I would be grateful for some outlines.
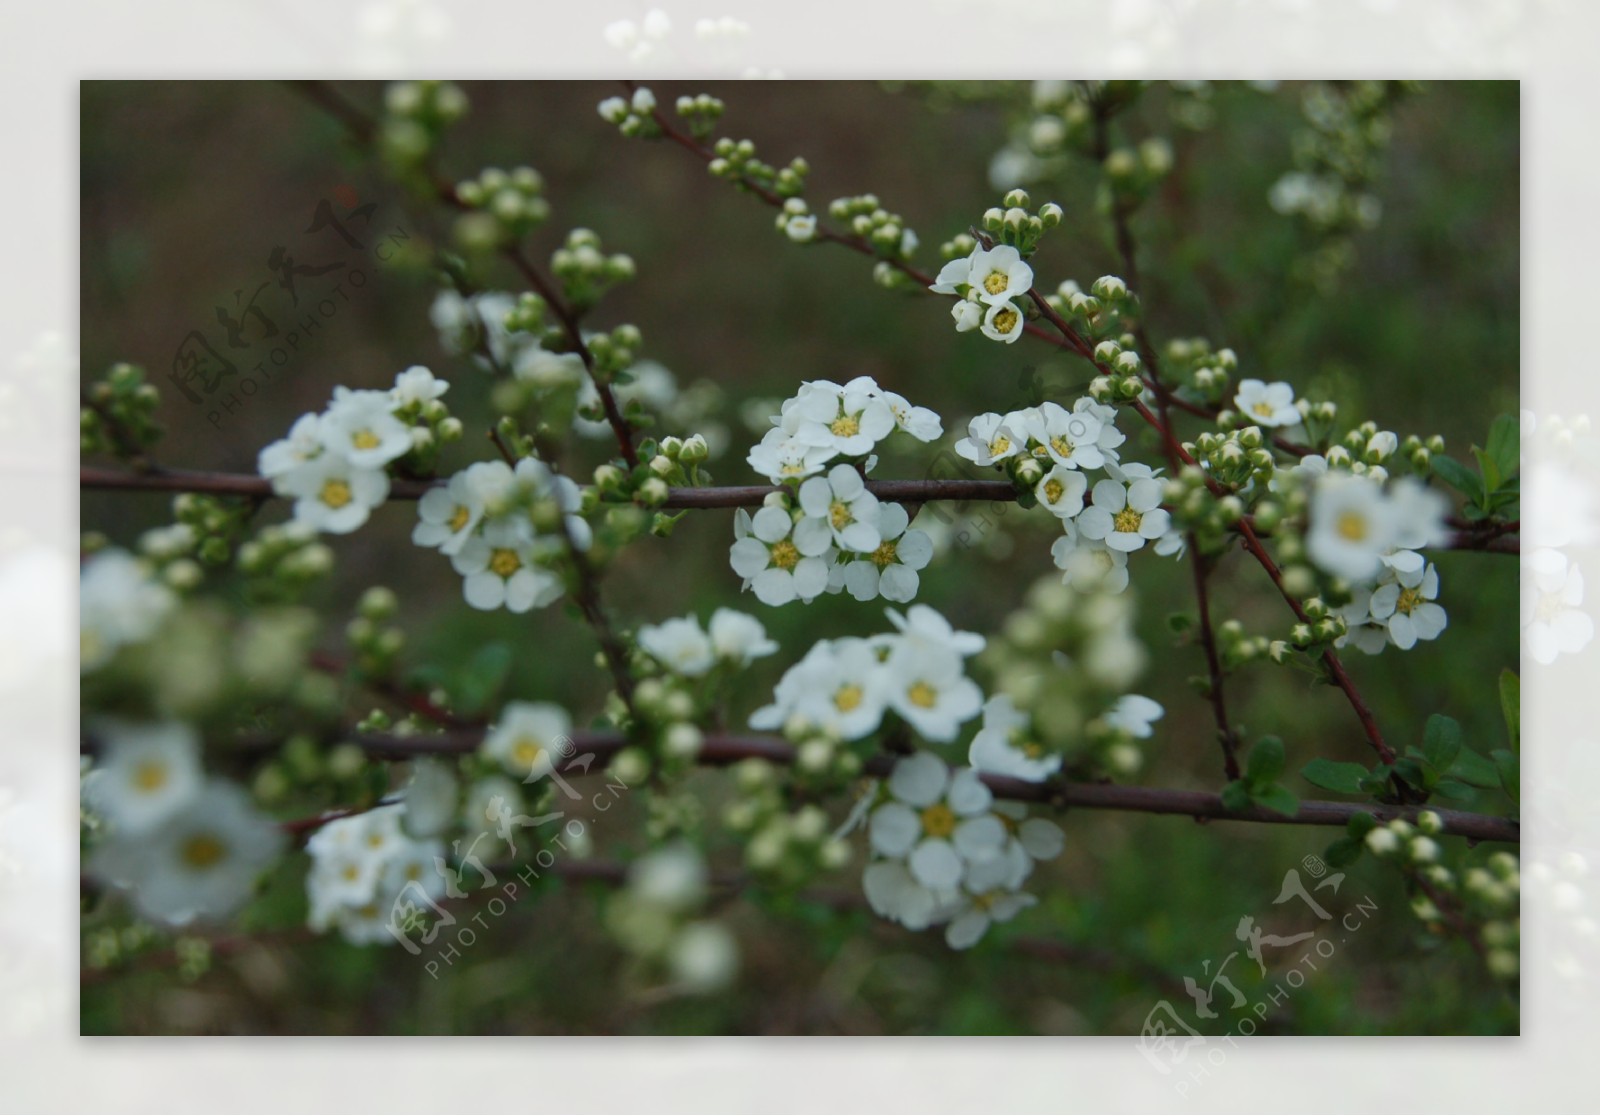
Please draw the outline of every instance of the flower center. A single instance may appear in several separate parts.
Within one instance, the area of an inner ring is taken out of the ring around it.
[[[923,681],[918,681],[907,690],[907,695],[912,703],[922,708],[932,708],[937,704],[938,694],[934,687]]]
[[[375,849],[383,847],[385,841],[385,836],[380,832],[373,832],[368,835],[367,840],[368,846]]]
[[[842,415],[831,423],[829,429],[834,435],[842,437],[850,437],[858,434],[860,427],[858,417],[850,415]]]
[[[881,570],[897,561],[897,547],[895,542],[885,541],[874,550],[870,556],[871,562]]]
[[[140,792],[150,793],[160,790],[168,781],[168,771],[166,765],[158,761],[148,761],[139,765],[134,771],[133,780],[135,786]]]
[[[1138,533],[1142,520],[1142,514],[1130,508],[1125,508],[1113,515],[1113,522],[1115,530],[1120,533]]]
[[[1261,418],[1268,419],[1272,418],[1275,413],[1274,408],[1264,400],[1256,403],[1250,408],[1252,413]]]
[[[366,450],[375,448],[381,444],[381,438],[369,428],[363,428],[353,435],[352,442],[357,450]]]
[[[1352,542],[1360,542],[1366,539],[1368,532],[1368,524],[1365,517],[1354,511],[1344,511],[1338,517],[1336,523],[1336,531],[1343,538]]]
[[[360,866],[353,862],[345,865],[341,872],[342,877],[347,881],[353,882],[358,879],[361,873]]]
[[[926,835],[937,838],[950,837],[956,826],[956,816],[949,806],[941,802],[925,808],[920,815],[923,829]]]
[[[770,554],[772,563],[775,567],[788,571],[792,571],[800,559],[800,555],[794,544],[787,539],[782,540],[771,547]]]
[[[491,551],[491,555],[488,565],[490,570],[501,578],[508,578],[520,570],[522,563],[516,552],[508,548],[496,548]]]
[[[997,295],[1006,291],[1009,286],[1008,276],[1002,272],[992,271],[984,279],[982,284],[986,292],[992,295]]]
[[[466,525],[470,517],[470,510],[465,506],[457,506],[448,523],[450,530],[454,533],[461,531]]]
[[[179,856],[187,867],[203,870],[211,867],[224,858],[228,850],[221,840],[209,833],[200,833],[191,836],[182,843]]]
[[[1020,749],[1024,755],[1031,759],[1039,759],[1044,753],[1044,749],[1042,744],[1037,741],[1030,740],[1021,744]]]
[[[319,494],[319,500],[331,509],[340,509],[349,504],[353,499],[350,487],[346,481],[337,479],[331,479],[324,482]]]
[[[853,683],[848,683],[838,688],[834,696],[834,702],[839,711],[847,713],[852,712],[860,706],[864,698],[864,692],[862,687]]]
[[[1052,505],[1058,502],[1064,494],[1064,485],[1058,480],[1053,478],[1046,481],[1044,488],[1045,497],[1047,502]]]
[[[517,766],[531,768],[544,755],[544,749],[540,743],[529,737],[521,737],[515,743],[512,753],[512,757]]]
[[[1050,446],[1061,459],[1065,460],[1071,458],[1074,448],[1073,444],[1064,436],[1058,435],[1050,439]]]
[[[1016,311],[1007,309],[1002,311],[995,315],[993,322],[995,330],[1002,334],[1009,334],[1015,329],[1020,319],[1019,315]]]
[[[1560,593],[1554,592],[1542,594],[1535,606],[1535,619],[1539,622],[1548,624],[1553,622],[1564,610],[1564,602]]]
[[[830,519],[832,526],[835,530],[841,530],[854,520],[849,506],[841,501],[834,501],[830,507]]]
[[[1422,595],[1418,589],[1412,588],[1406,588],[1401,591],[1396,603],[1396,611],[1409,616],[1423,601]]]
[[[988,453],[991,458],[998,457],[1008,452],[1011,447],[1011,442],[1006,436],[1000,435],[988,444]]]

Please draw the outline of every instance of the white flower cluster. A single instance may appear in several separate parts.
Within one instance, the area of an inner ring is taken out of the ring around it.
[[[872,377],[860,376],[843,385],[825,380],[805,381],[797,394],[781,403],[779,415],[771,417],[772,427],[747,456],[753,470],[777,484],[814,476],[837,457],[865,460],[879,442],[898,429],[925,443],[935,441],[944,433],[939,415],[929,409],[912,405],[902,396],[881,388]]]
[[[981,651],[985,641],[977,634],[955,631],[944,617],[928,606],[917,605],[903,615],[892,609],[885,611],[898,631],[865,638],[850,637],[819,641],[801,661],[787,671],[776,686],[773,702],[752,714],[749,724],[759,730],[816,728],[845,740],[858,740],[879,729],[886,712],[898,713],[920,736],[940,743],[954,740],[961,726],[978,714],[984,699],[979,687],[964,673],[964,659]]]
[[[255,808],[245,790],[223,779],[206,779],[201,768],[198,737],[190,727],[178,722],[138,725],[112,722],[96,726],[95,734],[104,746],[103,758],[84,776],[82,792],[85,805],[108,824],[109,832],[88,858],[87,873],[105,885],[128,891],[143,918],[173,926],[227,917],[247,901],[261,872],[278,858],[286,841],[279,827]]]
[[[343,534],[356,530],[366,522],[372,510],[387,499],[390,483],[385,467],[413,450],[432,443],[433,433],[424,425],[415,425],[416,419],[441,415],[444,406],[437,402],[450,386],[420,365],[400,372],[391,391],[335,389],[333,401],[323,412],[304,415],[294,423],[287,437],[263,448],[258,459],[258,473],[270,480],[277,495],[294,498],[294,519],[323,532]]]
[[[1234,403],[1240,414],[1246,416],[1252,424],[1263,427],[1292,427],[1302,423],[1303,416],[1295,401],[1295,390],[1291,384],[1281,381],[1269,384],[1257,379],[1247,379],[1240,382]]]
[[[448,881],[440,867],[444,862],[444,845],[438,838],[418,839],[405,832],[406,805],[397,802],[326,823],[306,843],[313,864],[306,883],[310,909],[307,925],[318,934],[336,927],[351,944],[384,944],[397,940],[390,929],[400,904],[409,902],[415,910],[437,902],[446,895]]]
[[[419,521],[411,537],[416,545],[433,548],[450,557],[456,572],[462,575],[465,601],[475,609],[492,610],[504,607],[517,614],[550,604],[564,593],[561,579],[544,566],[563,552],[562,526],[578,550],[589,548],[591,529],[580,513],[581,491],[571,479],[553,473],[542,461],[524,457],[514,468],[500,461],[478,462],[452,476],[446,484],[427,491],[418,506]],[[537,529],[536,522],[556,525]]]
[[[1011,343],[1023,335],[1025,322],[1024,307],[1033,284],[1033,272],[1016,247],[1000,245],[991,248],[977,247],[968,257],[952,260],[945,264],[929,289],[935,293],[959,296],[951,310],[957,332],[965,332],[975,328],[992,340]]]
[[[87,560],[80,569],[80,670],[86,674],[108,662],[121,647],[143,641],[153,635],[177,602],[175,595],[154,577],[148,565],[123,550],[113,548],[98,552]]]
[[[1539,548],[1523,557],[1521,575],[1521,620],[1524,645],[1535,661],[1548,666],[1563,654],[1575,654],[1589,644],[1594,634],[1594,621],[1583,609],[1584,583],[1580,568],[1561,551],[1551,548]]]
[[[1334,471],[1309,471],[1314,478],[1306,543],[1308,556],[1320,569],[1353,583],[1352,603],[1340,610],[1348,629],[1335,646],[1353,645],[1372,655],[1391,643],[1402,650],[1438,637],[1447,625],[1446,611],[1436,603],[1440,585],[1436,570],[1418,551],[1449,539],[1444,517],[1448,501],[1411,478],[1401,478],[1386,491],[1379,477]]]
[[[992,923],[1008,921],[1037,900],[1021,888],[1038,860],[1055,858],[1065,845],[1062,830],[1049,821],[1028,818],[1023,806],[998,802],[973,768],[952,769],[932,754],[921,752],[899,759],[885,785],[870,792],[877,802],[867,823],[872,857],[863,874],[863,889],[874,912],[916,931],[944,923],[946,943],[958,950],[976,945]]]
[[[777,643],[767,637],[764,626],[752,616],[727,608],[719,608],[713,613],[708,628],[702,628],[697,618],[692,615],[668,620],[658,625],[643,625],[637,635],[639,646],[667,670],[689,677],[704,676],[720,663],[740,670],[758,658],[774,654],[778,649]]]
[[[982,727],[969,746],[968,761],[977,771],[1032,782],[1042,782],[1060,770],[1064,757],[1046,749],[1033,732],[1031,718],[1019,709],[1008,694],[996,694],[984,705]],[[1164,716],[1164,708],[1154,700],[1139,694],[1126,694],[1115,702],[1100,720],[1109,728],[1137,739],[1148,739],[1153,733],[1153,722]]]

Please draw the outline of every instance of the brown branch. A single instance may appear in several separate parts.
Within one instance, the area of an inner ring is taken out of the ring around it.
[[[349,674],[362,686],[396,703],[410,712],[440,725],[452,728],[471,728],[482,724],[480,719],[464,717],[436,704],[423,692],[406,688],[396,681],[352,673],[348,663],[324,652],[312,651],[307,663],[314,669],[332,675],[342,677]]]

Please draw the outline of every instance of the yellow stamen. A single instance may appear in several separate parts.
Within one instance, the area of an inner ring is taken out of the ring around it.
[[[513,761],[519,767],[532,768],[544,754],[544,749],[539,742],[531,738],[525,737],[518,739],[515,743],[512,752]]]
[[[830,507],[830,519],[832,526],[835,530],[841,530],[854,520],[848,505],[841,501],[834,501]]]
[[[782,540],[771,547],[770,552],[771,561],[775,567],[791,572],[797,565],[801,556],[793,543],[788,540]]]
[[[1006,453],[1011,448],[1011,444],[1008,438],[1003,435],[1001,435],[989,443],[988,450],[989,456],[992,458],[998,457]]]
[[[1003,334],[1010,334],[1020,322],[1020,316],[1015,310],[1002,310],[995,316],[992,324],[997,332]]]
[[[997,271],[989,273],[982,282],[985,291],[991,295],[997,295],[1006,291],[1009,286],[1008,275]]]
[[[149,761],[138,765],[134,772],[133,781],[135,786],[139,791],[148,793],[157,791],[167,784],[169,775],[167,765],[158,761]]]
[[[870,561],[881,570],[897,561],[897,543],[889,541],[885,541],[871,553]]]
[[[930,837],[941,838],[951,836],[956,826],[957,820],[955,815],[948,805],[941,802],[925,808],[920,815],[924,833]]]
[[[356,449],[365,450],[374,448],[381,444],[381,438],[371,430],[364,428],[353,435],[352,442]]]
[[[834,703],[839,710],[846,713],[851,712],[860,706],[864,698],[864,692],[861,686],[851,683],[847,683],[839,688],[834,694]]]
[[[1059,502],[1064,493],[1064,485],[1058,480],[1053,478],[1045,482],[1044,489],[1046,500],[1051,505]]]
[[[1114,527],[1117,532],[1130,533],[1138,533],[1142,520],[1142,515],[1130,508],[1124,508],[1113,516]]]
[[[223,842],[213,835],[201,832],[190,837],[181,845],[180,856],[186,866],[196,869],[207,869],[223,859],[227,853],[227,849]]]
[[[335,479],[330,479],[324,482],[319,494],[320,501],[330,508],[338,510],[351,503],[353,498],[349,484],[345,480]]]
[[[1058,435],[1050,439],[1050,446],[1060,458],[1064,460],[1071,459],[1075,446],[1063,436]]]
[[[522,561],[514,550],[507,548],[496,548],[492,550],[488,566],[491,571],[501,578],[509,578],[521,569]]]
[[[1336,529],[1338,534],[1345,539],[1352,542],[1361,542],[1367,537],[1369,530],[1367,520],[1356,511],[1345,511],[1340,514],[1336,523]]]
[[[926,682],[918,681],[908,689],[907,694],[912,703],[922,708],[932,708],[937,704],[938,692]]]
[[[1422,595],[1418,589],[1412,588],[1405,588],[1400,593],[1396,603],[1396,611],[1403,614],[1408,615],[1424,602]]]
[[[859,421],[857,417],[848,415],[842,415],[831,423],[829,429],[834,435],[842,437],[851,437],[859,433]]]
[[[470,517],[470,510],[465,506],[457,506],[448,523],[450,529],[452,533],[460,532],[466,525]]]

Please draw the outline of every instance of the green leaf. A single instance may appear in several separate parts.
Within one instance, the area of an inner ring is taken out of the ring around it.
[[[512,665],[512,651],[509,644],[502,641],[487,644],[479,648],[467,661],[456,675],[455,696],[460,712],[469,716],[484,711],[503,685]]]
[[[1507,668],[1501,672],[1499,679],[1499,695],[1502,712],[1507,726],[1512,752],[1520,752],[1520,678],[1514,671]]]
[[[1498,490],[1501,482],[1501,475],[1496,461],[1484,451],[1474,446],[1472,451],[1477,462],[1484,481],[1484,486],[1486,493],[1492,493]]]
[[[1439,795],[1456,801],[1467,802],[1471,801],[1477,797],[1477,792],[1474,788],[1463,782],[1452,778],[1441,778],[1433,789]]]
[[[1425,730],[1423,748],[1423,755],[1435,776],[1444,774],[1455,761],[1463,745],[1462,731],[1458,722],[1441,714],[1435,714],[1429,717]]]
[[[1497,749],[1490,753],[1500,774],[1501,784],[1505,791],[1514,801],[1520,799],[1520,764],[1517,756],[1505,749]]]
[[[1467,747],[1463,747],[1455,762],[1448,771],[1449,775],[1475,787],[1490,789],[1499,787],[1501,783],[1498,771],[1492,762],[1478,753]]]
[[[1259,806],[1292,818],[1298,813],[1299,800],[1288,788],[1276,783],[1263,791],[1258,791],[1252,795],[1253,801]]]
[[[1431,786],[1431,781],[1426,778],[1422,764],[1410,757],[1401,757],[1393,766],[1394,773],[1403,781],[1415,787],[1422,787]]]
[[[1471,498],[1474,503],[1481,503],[1485,494],[1481,477],[1453,458],[1440,455],[1432,458],[1431,462],[1434,473],[1447,484]]]
[[[1360,790],[1364,793],[1372,795],[1380,795],[1386,793],[1390,788],[1390,777],[1392,769],[1387,765],[1379,765],[1363,778],[1360,785]]]
[[[1361,840],[1373,829],[1377,827],[1377,819],[1371,814],[1364,811],[1354,814],[1348,821],[1346,827],[1347,834],[1353,839]]]
[[[1495,462],[1500,478],[1510,478],[1518,471],[1520,462],[1520,425],[1516,416],[1504,414],[1497,417],[1492,424],[1484,453]]]
[[[1242,780],[1236,780],[1227,784],[1221,791],[1221,799],[1223,804],[1228,810],[1237,812],[1247,809],[1251,804],[1251,797]]]
[[[1331,868],[1342,868],[1348,866],[1360,857],[1364,847],[1363,842],[1358,838],[1345,837],[1337,840],[1328,846],[1323,855],[1323,859]]]
[[[1362,781],[1369,773],[1362,765],[1350,762],[1337,762],[1319,758],[1311,761],[1302,768],[1302,777],[1313,786],[1346,794],[1358,795],[1363,793]]]
[[[1252,749],[1249,755],[1246,773],[1246,781],[1254,788],[1265,788],[1271,785],[1284,770],[1285,762],[1284,746],[1282,740],[1272,735],[1261,739]]]

